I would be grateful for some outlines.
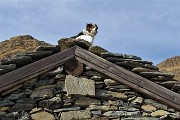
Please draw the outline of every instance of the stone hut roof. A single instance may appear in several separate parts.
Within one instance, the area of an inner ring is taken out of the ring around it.
[[[112,53],[107,51],[101,47],[93,46],[89,48],[89,44],[85,42],[78,43],[70,40],[68,40],[68,45],[63,43],[59,42],[60,46],[50,47],[39,47],[35,52],[31,52],[21,55],[17,55],[12,59],[1,61],[0,70],[0,91],[1,95],[0,100],[0,119],[5,120],[31,120],[29,119],[38,120],[70,120],[74,119],[93,120],[154,120],[165,119],[169,120],[174,119],[180,119],[179,107],[180,89],[180,82],[173,79],[174,75],[167,73],[163,73],[159,71],[158,67],[154,66],[151,61],[144,61],[139,57],[132,55]],[[76,46],[66,50],[69,47],[76,45],[77,44],[85,49],[80,48]]]

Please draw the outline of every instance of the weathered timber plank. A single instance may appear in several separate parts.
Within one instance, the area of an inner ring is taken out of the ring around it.
[[[180,111],[180,95],[163,87],[152,82],[140,76],[122,68],[104,59],[93,54],[78,47],[77,48],[75,53],[76,55],[76,59],[85,64],[102,73],[105,74],[119,82],[120,82],[128,86],[129,87],[134,89],[140,92],[145,94],[150,97],[155,99],[179,111]]]
[[[27,65],[23,67],[8,73],[4,75],[0,76],[0,93],[1,93],[10,89],[30,79],[46,72],[52,69],[53,68],[57,67],[63,64],[64,64],[65,61],[75,57],[75,51],[76,47],[72,47],[74,48],[71,48],[62,52],[58,53],[48,57],[35,62],[31,64]]]
[[[124,84],[128,86],[133,89],[145,94],[149,96],[148,97],[152,98],[158,101],[179,111],[180,111],[179,105],[176,105],[178,104],[171,102],[173,103],[168,102],[170,101],[168,100],[167,99],[163,97],[159,97],[158,95],[147,90],[138,86],[139,85],[132,84],[131,82],[127,81],[119,76],[107,70],[105,70],[101,67],[96,65],[96,64],[89,62],[79,57],[76,58],[76,59],[82,62],[87,65],[88,65],[99,72],[100,72],[115,80]],[[122,82],[125,81],[126,81],[126,83]]]
[[[17,85],[12,88],[9,89],[1,94],[1,96],[4,96],[20,88],[24,85],[22,84],[18,85]]]

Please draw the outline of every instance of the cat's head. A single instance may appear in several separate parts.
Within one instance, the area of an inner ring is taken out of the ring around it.
[[[90,36],[95,37],[96,33],[97,34],[98,27],[95,23],[94,26],[92,23],[88,24],[87,22],[86,29],[86,30]]]

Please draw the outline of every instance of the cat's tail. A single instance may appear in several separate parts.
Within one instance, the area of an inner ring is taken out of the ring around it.
[[[71,38],[76,38],[82,35],[84,35],[83,31],[78,34],[74,36],[70,37]]]

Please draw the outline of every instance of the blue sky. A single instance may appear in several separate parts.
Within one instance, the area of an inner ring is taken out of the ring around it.
[[[69,37],[75,35],[79,32],[85,27],[86,23],[96,23],[99,28],[98,34],[95,39],[94,45],[100,46],[112,52],[119,53],[136,55],[140,57],[144,60],[152,61],[155,65],[166,59],[171,57],[180,55],[180,0],[0,0],[0,41],[6,40],[14,36],[28,34],[39,40],[42,40],[55,45],[60,38]]]

